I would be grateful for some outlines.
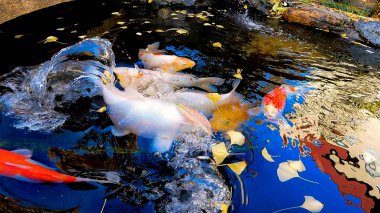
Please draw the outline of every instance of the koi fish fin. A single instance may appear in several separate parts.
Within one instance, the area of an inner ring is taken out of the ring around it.
[[[173,142],[173,138],[169,137],[157,137],[155,138],[154,138],[151,149],[152,152],[160,152],[162,153],[170,150],[172,146]]]
[[[16,175],[11,178],[13,178],[21,181],[33,183],[42,183],[41,181],[33,180],[30,179],[21,175]]]
[[[33,152],[31,150],[27,149],[19,149],[11,151],[13,152],[20,155],[24,156],[24,157],[29,159],[30,158],[32,157]]]
[[[9,166],[16,167],[22,169],[30,169],[30,167],[28,166],[17,164],[16,164],[9,162],[7,162],[3,163]]]
[[[121,179],[120,176],[117,172],[109,171],[108,172],[104,172],[104,174],[107,180],[112,183],[120,183]]]
[[[133,99],[144,100],[145,100],[145,97],[138,92],[138,91],[131,87],[127,87],[123,89],[125,90],[124,91],[125,97]]]
[[[217,106],[225,105],[226,104],[230,104],[242,101],[244,98],[244,96],[242,94],[238,93],[235,91],[240,83],[241,82],[240,79],[235,79],[232,84],[233,88],[232,91],[226,94],[221,95],[221,97],[216,103]]]
[[[130,132],[128,130],[119,128],[115,126],[112,126],[111,128],[111,132],[114,136],[119,137],[120,137],[130,134]]]
[[[221,78],[215,77],[212,77],[208,78],[202,78],[198,79],[198,81],[193,85],[204,90],[208,92],[216,92],[216,89],[214,85],[215,85],[219,86],[223,84],[225,80]]]
[[[153,43],[147,46],[147,50],[150,52],[154,52],[157,51],[160,45],[160,42],[156,42],[154,43]]]
[[[213,133],[211,127],[211,126],[208,120],[202,113],[195,109],[191,107],[181,104],[176,104],[177,107],[184,117],[188,120],[190,124],[200,126],[207,134],[212,135]]]

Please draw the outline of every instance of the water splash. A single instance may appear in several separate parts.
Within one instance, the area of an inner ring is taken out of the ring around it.
[[[69,115],[61,112],[59,109],[74,103],[82,97],[91,97],[97,94],[97,90],[90,81],[75,81],[74,79],[78,77],[84,72],[96,69],[101,71],[106,70],[112,71],[115,64],[114,54],[111,48],[111,43],[107,40],[99,38],[87,39],[72,46],[63,49],[53,56],[51,60],[35,67],[17,67],[9,74],[4,75],[0,77],[1,80],[0,85],[10,90],[10,92],[4,93],[1,97],[5,114],[15,118],[15,127],[20,129],[25,128],[34,131],[42,131],[49,132],[54,130],[65,122]]]

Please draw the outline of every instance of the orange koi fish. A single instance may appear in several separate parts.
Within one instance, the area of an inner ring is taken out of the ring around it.
[[[76,177],[60,173],[42,164],[31,159],[32,151],[26,149],[22,149],[11,151],[0,149],[0,175],[12,178],[23,181],[30,182],[38,182],[62,183],[85,182],[113,183],[112,181],[104,180],[96,180],[85,178]],[[111,177],[117,182],[118,182],[115,177]],[[110,172],[109,177],[112,176]]]
[[[152,69],[165,71],[170,72],[175,72],[180,71],[184,69],[191,68],[195,66],[195,62],[189,59],[172,55],[164,55],[165,51],[161,50],[158,49],[160,44],[159,42],[155,42],[147,47],[146,49],[140,49],[139,54],[139,59],[143,62],[145,70],[146,69]]]

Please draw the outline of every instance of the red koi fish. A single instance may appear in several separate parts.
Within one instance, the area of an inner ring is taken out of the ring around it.
[[[107,178],[111,178],[115,181],[107,180],[96,180],[85,178],[76,177],[60,173],[42,164],[31,159],[32,153],[31,151],[26,149],[22,149],[11,151],[0,149],[0,175],[12,178],[23,181],[30,182],[39,182],[62,183],[85,182],[114,183],[118,182],[116,175],[113,173],[106,174]]]

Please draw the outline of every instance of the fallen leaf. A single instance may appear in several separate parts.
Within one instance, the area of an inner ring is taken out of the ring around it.
[[[221,213],[228,213],[228,208],[229,206],[227,204],[223,203],[221,205]]]
[[[97,110],[98,113],[102,113],[106,111],[107,107],[106,109],[106,106],[104,106],[100,108]]]
[[[345,33],[344,33],[340,35],[342,36],[340,37],[347,38],[347,34]]]
[[[60,20],[64,19],[64,17],[58,17],[55,19]]]
[[[235,74],[233,75],[234,77],[239,79],[243,79],[241,74],[239,73],[240,74]]]
[[[116,23],[119,25],[124,25],[126,23],[124,22],[120,21]]]
[[[276,13],[280,3],[278,2],[279,3],[274,4],[272,8],[272,11]]]
[[[231,140],[231,145],[234,144],[241,146],[245,143],[245,137],[241,132],[233,131],[235,130],[231,130],[226,133],[230,138]]]
[[[73,33],[77,33],[77,30],[72,30],[74,31],[70,31],[70,33],[75,34]]]
[[[219,42],[215,42],[214,44],[213,42],[213,47],[220,48],[222,47],[222,44]]]
[[[241,123],[245,121],[250,117],[247,112],[251,105],[247,104],[233,103],[235,104],[226,104],[218,107],[218,109],[214,111],[212,115],[212,120],[211,118],[210,123],[214,131],[218,131],[227,132],[227,131],[237,129],[240,125]]]
[[[153,0],[148,0],[148,2],[149,4],[153,2]]]
[[[148,24],[152,22],[149,21],[145,21],[144,24]]]
[[[244,6],[244,9],[248,9],[248,5],[246,3]]]
[[[247,165],[248,164],[244,161],[239,162],[235,163],[227,164],[228,167],[238,175],[239,175],[243,172]]]
[[[127,29],[129,27],[125,26],[121,26],[120,29]]]
[[[226,157],[230,155],[229,154],[226,147],[224,142],[217,144],[211,147],[213,156],[213,160],[214,159],[216,164],[218,165],[223,162]]]
[[[207,26],[213,26],[209,23],[205,23],[202,25]]]
[[[261,152],[261,153],[264,158],[265,159],[270,162],[275,162],[272,157],[268,152],[266,148],[264,147],[262,151]]]
[[[58,28],[55,30],[60,31],[64,31],[65,28]]]
[[[314,183],[317,184],[319,183],[300,177],[298,173],[295,169],[291,168],[289,163],[287,162],[283,162],[281,163],[280,163],[278,168],[277,171],[277,175],[279,179],[281,182],[285,182],[291,179],[295,178],[299,178],[308,182]]]
[[[188,32],[189,31],[182,29],[180,29],[175,31],[178,33],[181,34],[187,34]]]
[[[83,39],[87,37],[86,35],[80,35],[82,36],[78,36],[78,38]]]
[[[19,38],[23,37],[23,35],[21,34],[17,35],[16,34],[14,38],[18,39]]]
[[[120,16],[122,14],[119,12],[113,12],[110,14]]]
[[[212,100],[213,103],[216,103],[221,97],[222,96],[218,93],[208,93],[207,96],[210,100]]]
[[[309,196],[304,196],[305,200],[303,204],[299,206],[290,207],[278,210],[273,212],[274,213],[280,212],[283,211],[292,209],[301,208],[305,209],[313,213],[318,213],[323,209],[324,205],[324,204],[314,198],[315,197]]]
[[[224,26],[220,25],[216,25],[217,28],[224,28]]]
[[[165,31],[161,29],[158,29],[154,31],[160,33],[163,32]]]
[[[295,160],[288,160],[289,166],[293,169],[299,172],[307,171],[306,170],[306,169],[304,165],[301,160],[293,161]]]
[[[58,40],[58,38],[54,36],[49,36],[44,40],[44,44],[47,43],[53,42],[57,42]]]
[[[172,13],[169,15],[173,16],[177,16],[177,14],[176,13]]]
[[[178,20],[180,18],[177,17],[175,17],[171,19],[175,20]]]
[[[141,32],[137,32],[136,35],[141,36],[143,34]]]

